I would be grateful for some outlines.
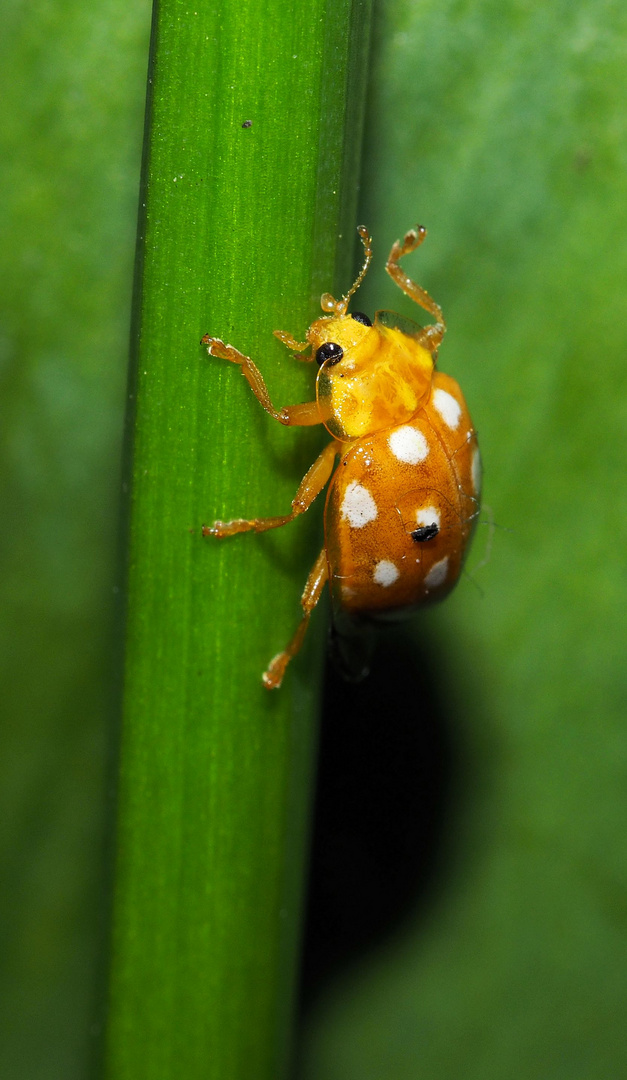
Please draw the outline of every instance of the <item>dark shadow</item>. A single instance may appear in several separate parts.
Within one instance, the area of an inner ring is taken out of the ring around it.
[[[326,670],[301,984],[301,1007],[305,1010],[334,972],[378,941],[410,913],[428,903],[438,886],[443,839],[452,798],[453,777],[456,770],[442,690],[443,673],[439,673],[428,648],[418,648],[405,631],[396,629],[380,633],[369,678],[356,685],[344,682],[329,663]]]

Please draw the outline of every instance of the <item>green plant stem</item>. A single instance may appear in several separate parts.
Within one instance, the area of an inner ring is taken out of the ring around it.
[[[164,0],[155,11],[140,228],[131,388],[133,422],[125,681],[107,1066],[109,1080],[281,1078],[288,1064],[319,680],[315,649],[305,648],[279,692],[268,694],[259,678],[270,657],[287,643],[299,618],[298,598],[309,566],[321,544],[314,514],[279,535],[245,536],[224,544],[201,539],[200,524],[213,518],[283,513],[319,444],[320,434],[282,429],[263,413],[234,365],[208,358],[197,342],[206,331],[230,341],[259,361],[277,405],[312,397],[311,368],[298,365],[271,336],[276,327],[302,338],[324,288],[346,289],[352,265],[357,179],[368,42],[369,1],[299,4],[278,0],[266,4]]]

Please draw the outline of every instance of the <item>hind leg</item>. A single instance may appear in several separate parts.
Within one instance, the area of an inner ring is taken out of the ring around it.
[[[301,621],[292,639],[286,648],[274,657],[262,677],[262,681],[267,689],[276,689],[280,687],[287,665],[291,658],[301,649],[311,614],[319,600],[324,586],[328,578],[328,571],[325,547],[323,548],[309,574],[301,599],[303,614]]]

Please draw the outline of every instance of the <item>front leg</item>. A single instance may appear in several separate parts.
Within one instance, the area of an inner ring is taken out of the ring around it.
[[[299,342],[288,332],[277,330],[273,331],[274,336],[283,343],[285,347],[297,353],[301,353],[311,347],[309,341]],[[296,356],[296,359],[308,362],[313,361],[313,355],[305,357]]]
[[[227,360],[239,365],[255,396],[265,410],[275,419],[287,426],[311,426],[322,422],[318,412],[316,401],[285,407],[278,411],[272,403],[263,377],[258,368],[250,358],[231,345],[224,343],[221,339],[212,337],[207,334],[201,340],[201,344],[207,347],[209,355]]]

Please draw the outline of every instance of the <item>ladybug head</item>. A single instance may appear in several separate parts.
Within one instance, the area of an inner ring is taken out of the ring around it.
[[[316,383],[316,393],[320,418],[334,438],[344,440],[361,437],[402,424],[414,414],[429,392],[433,370],[433,357],[415,333],[407,333],[395,326],[388,327],[379,314],[374,323],[360,311],[348,315],[349,300],[363,280],[372,258],[371,239],[363,225],[358,231],[365,250],[365,261],[360,273],[349,292],[339,302],[326,292],[320,300],[325,314],[313,322],[307,333],[307,341],[319,366]]]
[[[363,312],[349,315],[334,313],[314,321],[307,333],[307,339],[312,348],[313,357],[320,367],[331,368],[343,360],[349,361],[358,346],[360,356],[365,348],[369,351],[365,339],[374,334],[371,320]],[[370,345],[374,349],[374,339]]]

